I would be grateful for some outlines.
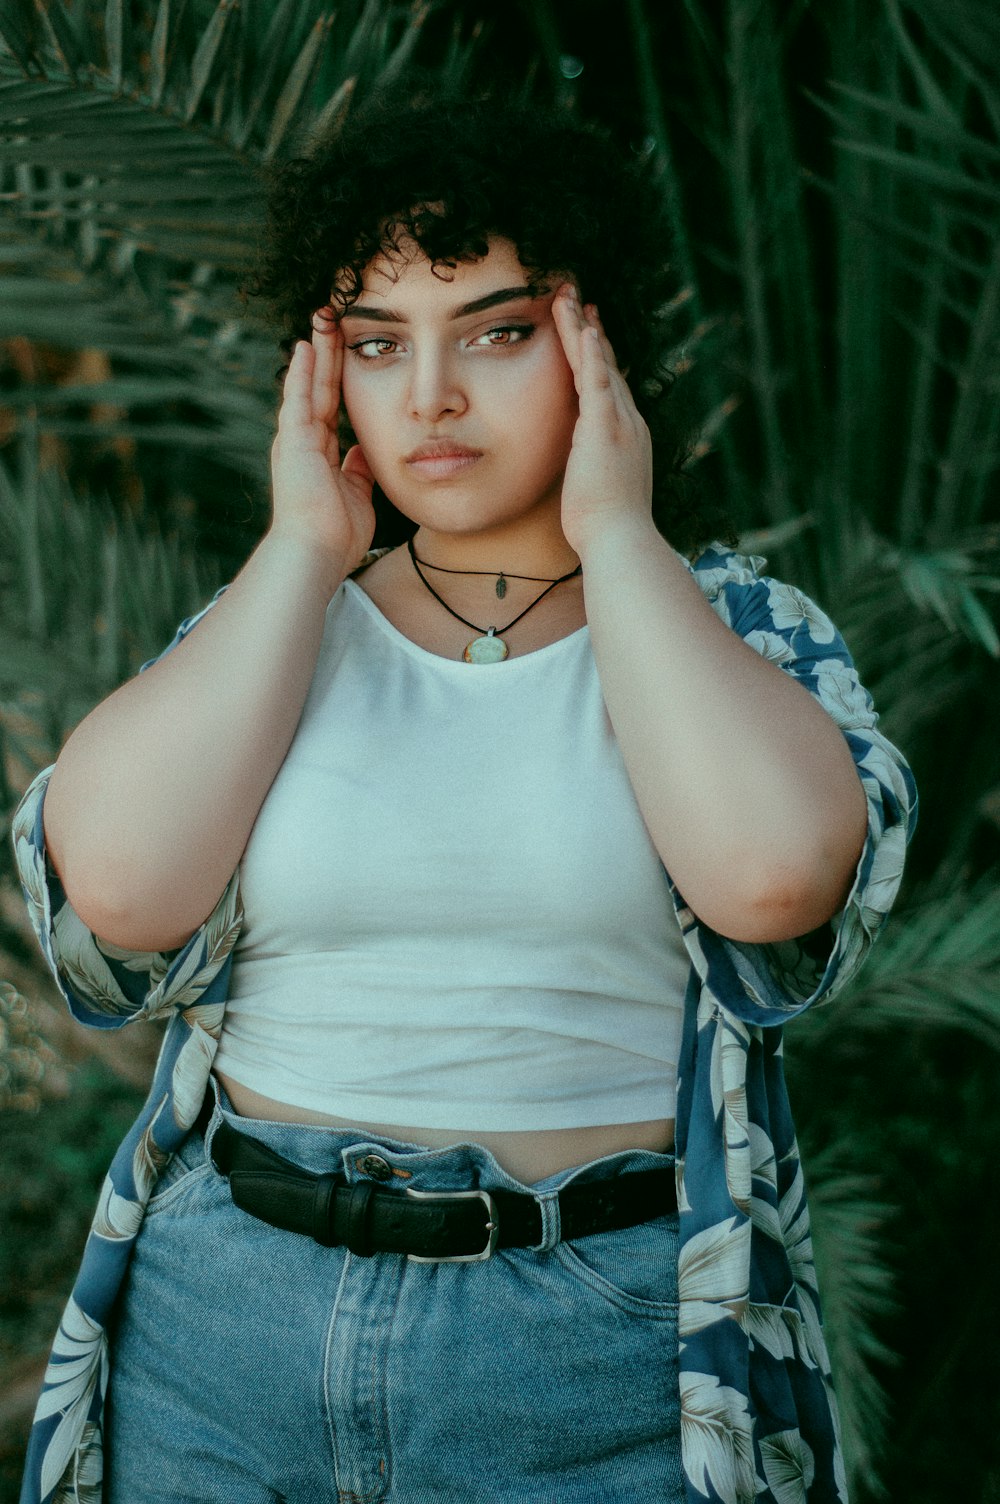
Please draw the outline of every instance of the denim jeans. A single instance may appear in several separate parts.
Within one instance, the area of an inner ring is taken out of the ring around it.
[[[631,1149],[558,1172],[528,1187],[505,1172],[487,1149],[472,1142],[437,1150],[344,1129],[258,1121],[235,1116],[216,1084],[217,1105],[204,1137],[195,1129],[163,1173],[139,1236],[112,1335],[105,1504],[565,1504],[683,1502],[677,1366],[677,1212],[628,1228],[559,1242],[556,1190],[567,1184],[673,1164],[673,1155]],[[370,1177],[425,1190],[504,1187],[536,1194],[544,1210],[540,1247],[499,1249],[485,1262],[418,1263],[396,1254],[355,1255],[273,1227],[238,1209],[205,1150],[222,1118],[312,1172],[341,1171],[350,1184]]]

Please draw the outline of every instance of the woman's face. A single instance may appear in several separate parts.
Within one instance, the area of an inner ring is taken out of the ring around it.
[[[374,261],[365,272],[362,292],[341,319],[345,339],[343,398],[354,432],[379,486],[402,513],[425,528],[446,533],[475,533],[506,526],[542,509],[558,510],[562,481],[578,413],[576,389],[550,309],[559,279],[544,294],[533,298],[513,243],[496,237],[483,260],[459,264],[443,279],[420,250]]]

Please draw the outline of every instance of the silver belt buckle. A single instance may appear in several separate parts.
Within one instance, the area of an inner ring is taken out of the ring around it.
[[[499,1227],[497,1208],[490,1194],[482,1189],[465,1191],[447,1192],[437,1192],[423,1191],[407,1186],[405,1190],[406,1195],[415,1199],[436,1200],[448,1200],[478,1198],[484,1203],[488,1213],[488,1220],[486,1225],[488,1236],[487,1244],[482,1251],[466,1255],[444,1255],[437,1257],[420,1256],[411,1254],[405,1255],[409,1261],[424,1263],[481,1261],[489,1258],[493,1253],[497,1242]]]

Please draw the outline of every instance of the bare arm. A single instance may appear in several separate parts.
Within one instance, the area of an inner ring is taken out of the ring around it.
[[[651,518],[652,460],[650,438],[594,313],[585,317],[563,290],[552,306],[580,397],[580,412],[562,492],[563,532],[582,560],[588,623],[605,701],[638,804],[658,853],[693,912],[722,935],[748,942],[776,941],[804,934],[831,918],[846,898],[867,832],[865,797],[843,733],[803,687],[748,646],[719,618],[674,552],[656,530]]]
[[[638,803],[657,850],[692,910],[719,933],[743,941],[775,941],[803,934],[828,920],[845,900],[867,832],[866,801],[848,746],[838,726],[806,689],[743,642],[715,613],[692,576],[651,524],[621,523],[594,537],[582,553],[588,622],[605,701]]]
[[[343,337],[333,328],[298,346],[288,372],[272,459],[274,513],[271,528],[231,586],[183,642],[145,672],[123,685],[91,712],[69,737],[52,774],[44,805],[45,840],[71,905],[99,937],[131,949],[160,950],[182,945],[211,911],[236,867],[264,799],[293,738],[316,665],[328,603],[347,573],[358,564],[372,537],[371,477],[360,451],[352,448],[340,467],[335,438]]]

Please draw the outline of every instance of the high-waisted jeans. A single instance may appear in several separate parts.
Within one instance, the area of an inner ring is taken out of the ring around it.
[[[222,1095],[204,1136],[193,1130],[161,1178],[137,1242],[112,1338],[105,1504],[552,1504],[679,1504],[683,1499],[677,1366],[677,1212],[626,1229],[560,1242],[556,1191],[567,1184],[673,1164],[673,1155],[631,1149],[560,1171],[528,1187],[505,1172],[488,1149],[471,1142],[436,1150],[352,1130],[249,1120],[235,1115]],[[544,1210],[541,1246],[498,1250],[485,1262],[418,1263],[393,1253],[359,1256],[271,1226],[238,1209],[205,1150],[222,1118],[311,1172],[341,1171],[351,1184],[370,1177],[427,1191],[502,1187],[536,1194]]]

